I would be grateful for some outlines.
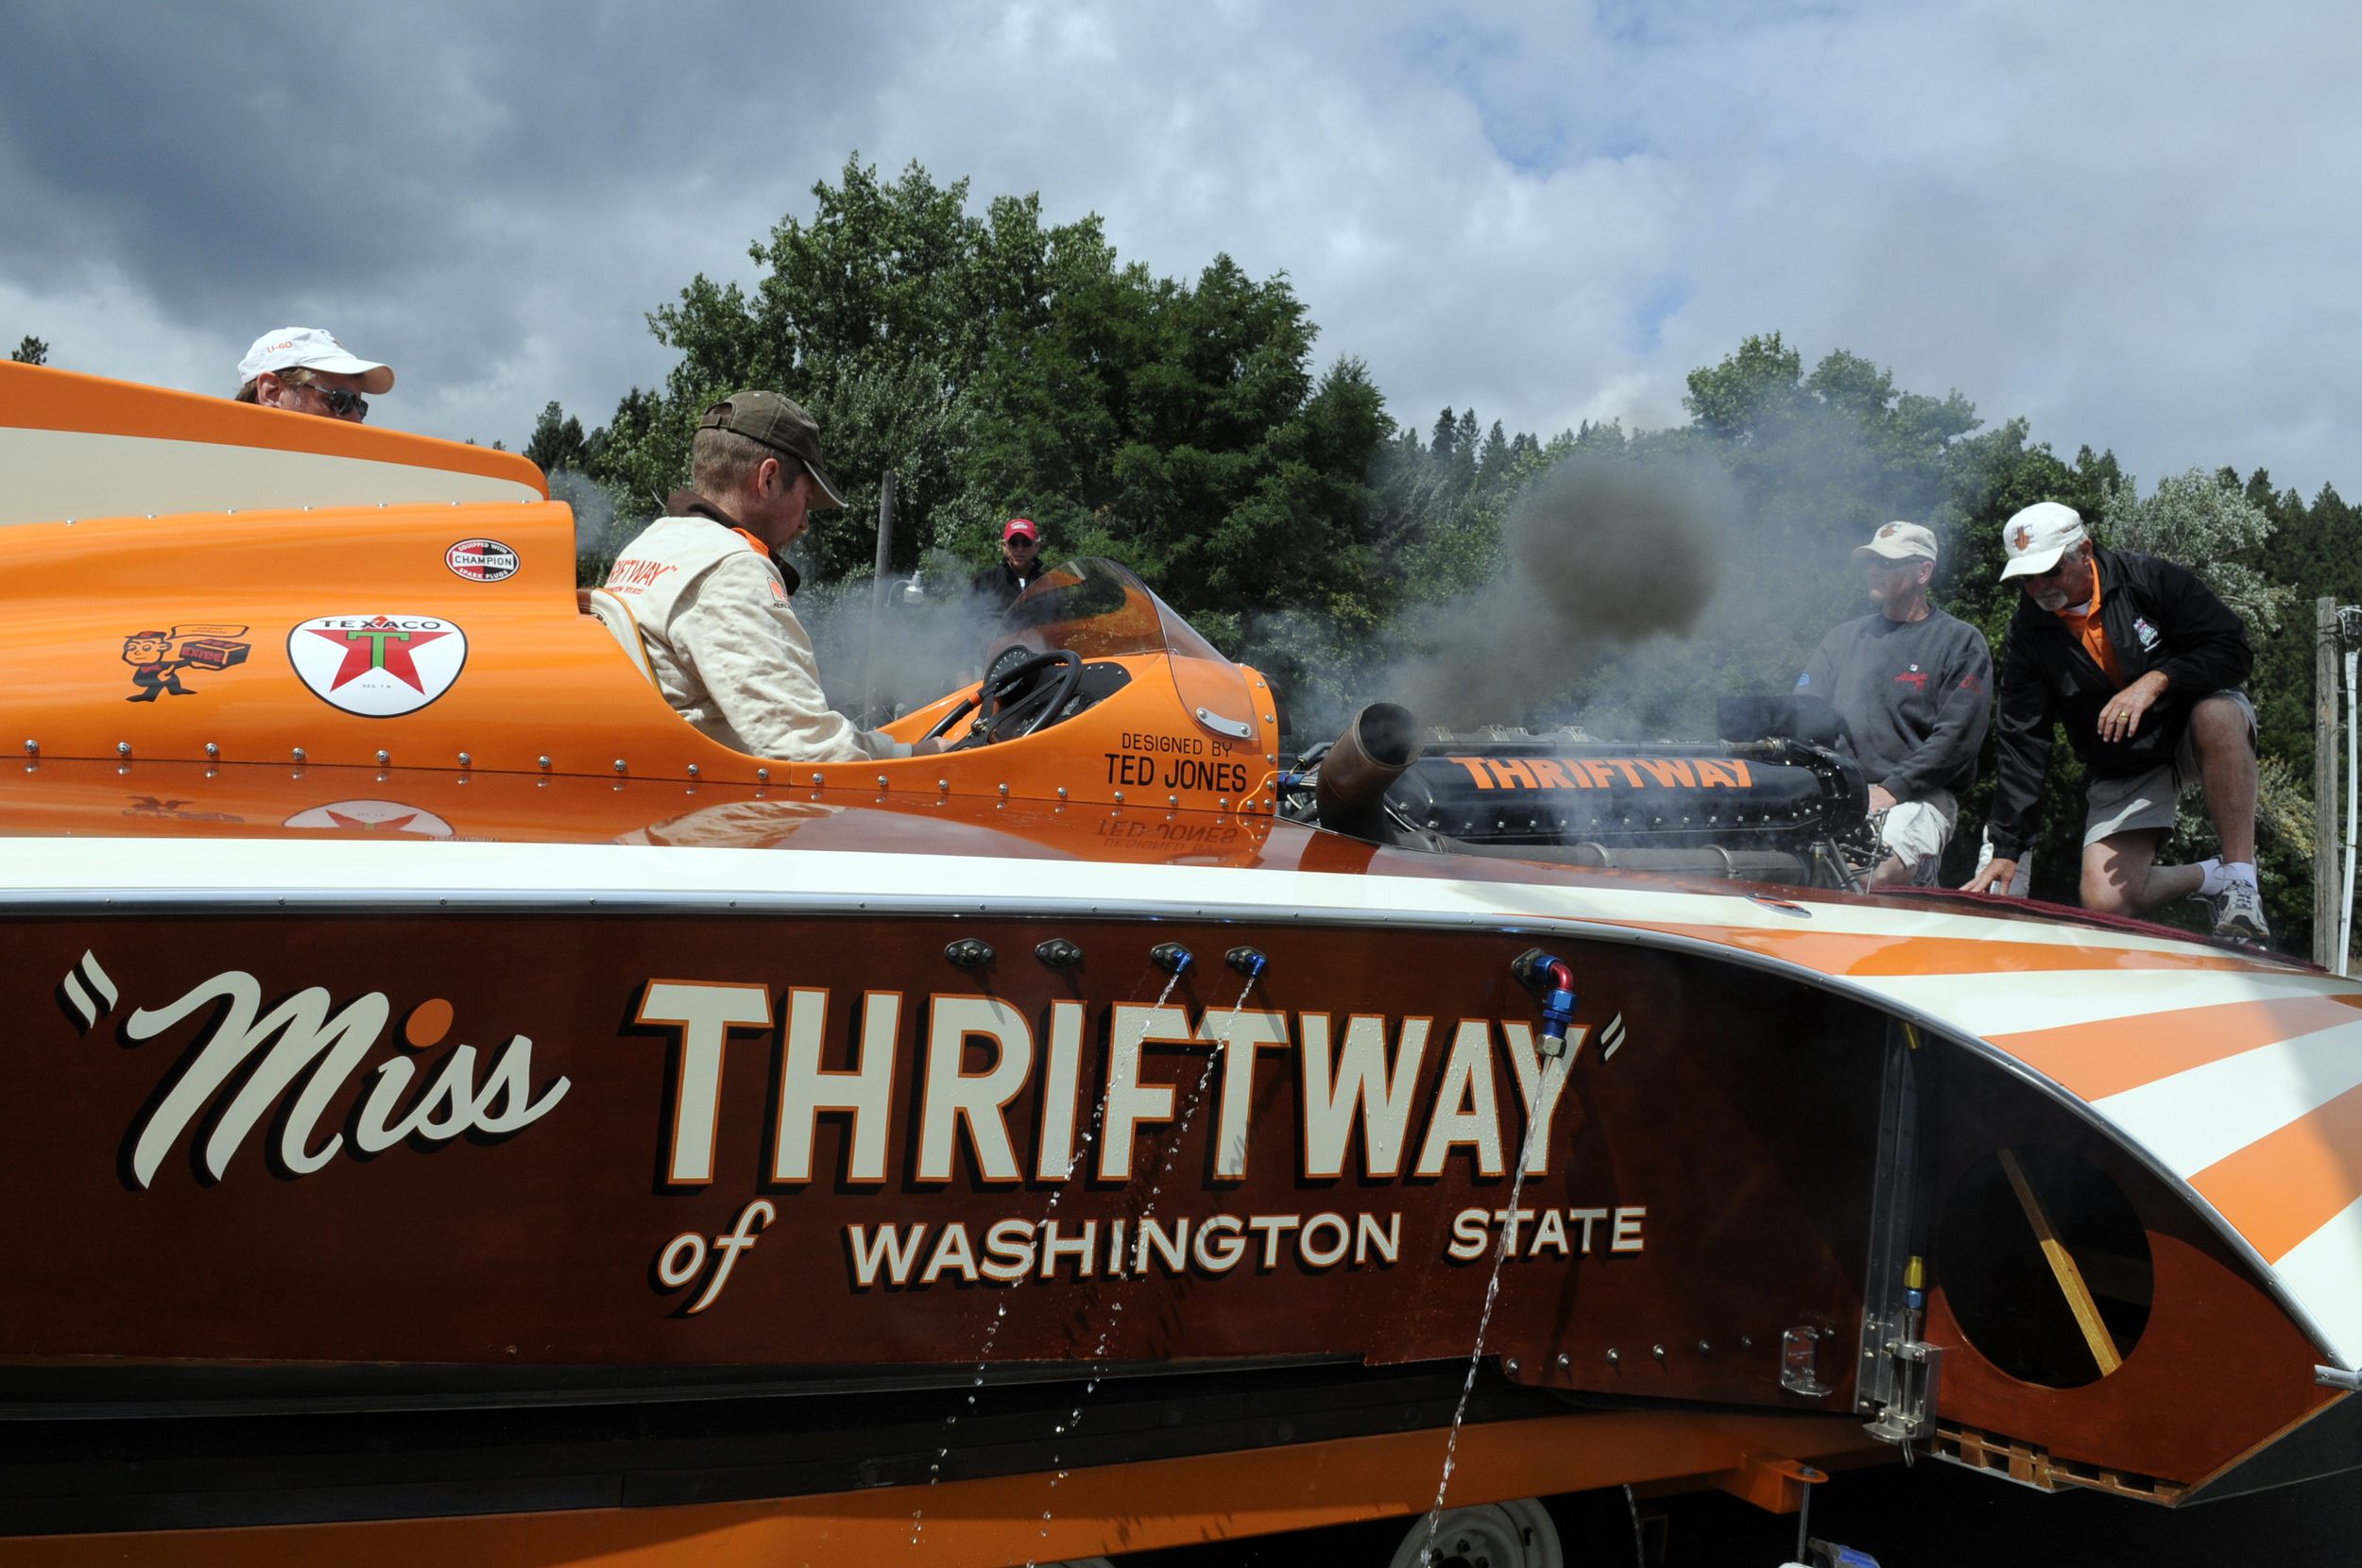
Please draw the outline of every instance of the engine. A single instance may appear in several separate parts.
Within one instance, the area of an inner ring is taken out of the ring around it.
[[[1723,704],[1720,728],[1758,734],[1711,742],[1625,744],[1507,728],[1466,733],[1422,729],[1406,710],[1382,703],[1364,709],[1337,741],[1301,759],[1291,814],[1380,844],[1459,853],[1503,855],[1590,866],[1839,887],[1854,885],[1871,852],[1863,835],[1868,792],[1858,769],[1822,740],[1763,730],[1808,728],[1789,707],[1742,702]]]

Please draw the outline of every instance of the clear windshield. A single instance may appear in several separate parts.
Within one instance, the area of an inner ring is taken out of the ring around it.
[[[1067,648],[1087,660],[1125,656],[1165,654],[1183,707],[1203,728],[1233,740],[1250,739],[1255,731],[1252,693],[1243,673],[1128,569],[1104,557],[1078,557],[1049,570],[1010,606],[988,658],[1014,645],[1038,653]]]

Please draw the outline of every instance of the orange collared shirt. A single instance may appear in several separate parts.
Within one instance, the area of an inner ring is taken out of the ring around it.
[[[729,529],[745,542],[757,554],[767,562],[771,560],[771,553],[768,546],[761,538],[745,529],[733,526]],[[786,603],[790,596],[782,581],[774,576],[768,584],[771,596],[776,602]]]
[[[2106,634],[2100,611],[2102,590],[2097,571],[2095,563],[2093,593],[2088,605],[2081,609],[2064,609],[2055,612],[2066,622],[2113,685],[2120,691],[2128,683],[2115,652]]]

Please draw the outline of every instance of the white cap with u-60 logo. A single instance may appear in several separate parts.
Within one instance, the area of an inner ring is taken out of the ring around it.
[[[2019,510],[2002,525],[2003,540],[2008,559],[2000,578],[2045,574],[2052,570],[2065,550],[2082,541],[2087,536],[2079,512],[2057,502],[2041,502]]]

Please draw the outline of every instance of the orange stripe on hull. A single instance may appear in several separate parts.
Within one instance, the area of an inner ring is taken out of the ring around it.
[[[2259,963],[2233,953],[2164,952],[2114,946],[1911,936],[1652,923],[1643,929],[1666,931],[1774,957],[1826,974],[1879,977],[2090,970],[2189,972],[2193,970],[2286,973],[2282,965]]]
[[[2362,1197],[2362,1086],[2357,1086],[2196,1174],[2190,1182],[2272,1264],[2287,1253]]]
[[[796,1564],[952,1568],[1137,1551],[1416,1513],[1432,1502],[1446,1434],[1430,1430],[1071,1471],[1055,1488],[1041,1474],[751,1502],[253,1528],[0,1539],[0,1558],[17,1568],[81,1568],[167,1563],[177,1568],[413,1568],[417,1563],[659,1568],[783,1568]],[[1468,1426],[1462,1435],[1450,1502],[1500,1501],[1626,1482],[1720,1483],[1772,1457],[1813,1458],[1824,1468],[1883,1457],[1889,1452],[1850,1422],[1781,1416],[1701,1417],[1669,1412],[1601,1412]],[[915,1546],[913,1510],[924,1510]]]
[[[2355,1020],[2362,997],[2350,993],[2251,1002],[2238,1002],[1991,1037],[1989,1042],[2087,1100],[2095,1100],[2252,1049]]]

